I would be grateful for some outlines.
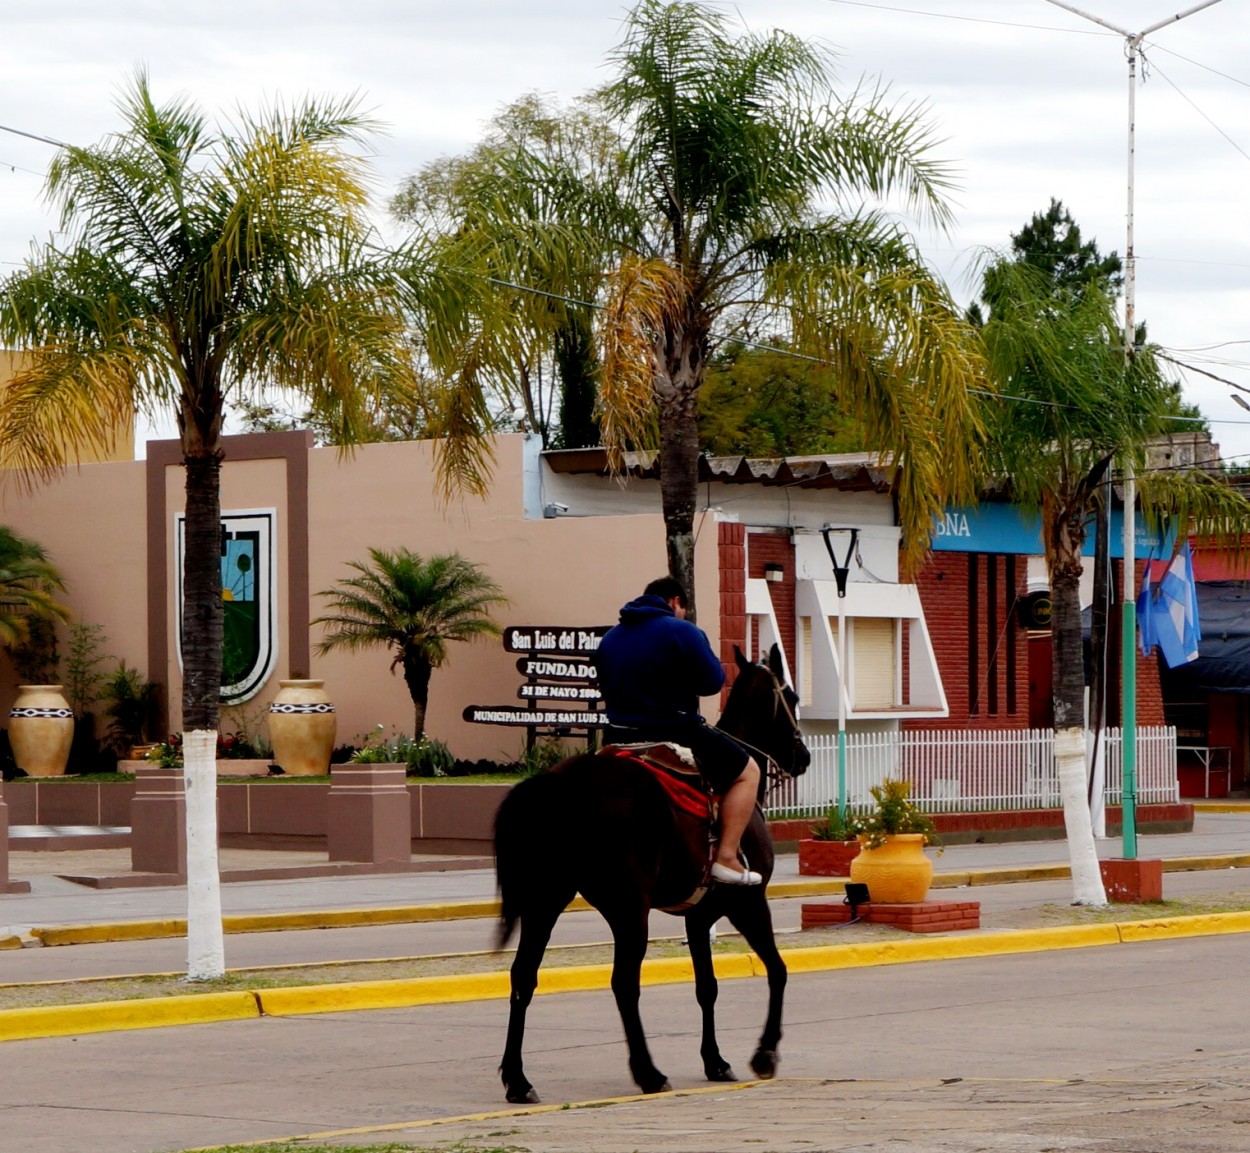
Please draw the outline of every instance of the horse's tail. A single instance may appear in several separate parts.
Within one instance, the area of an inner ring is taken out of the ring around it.
[[[500,922],[498,927],[497,948],[503,948],[511,938],[523,911],[524,894],[539,891],[550,882],[553,866],[552,857],[559,838],[562,787],[565,782],[559,774],[543,773],[521,781],[506,794],[495,816],[494,839],[496,873],[501,902]]]

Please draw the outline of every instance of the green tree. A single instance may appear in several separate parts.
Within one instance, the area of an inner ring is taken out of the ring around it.
[[[522,287],[498,290],[493,312],[479,320],[482,332],[494,331],[501,314],[531,326],[519,300],[575,296],[599,307],[599,429],[609,447],[658,445],[669,570],[693,596],[693,526],[698,497],[699,397],[718,344],[763,328],[781,332],[791,348],[829,363],[827,382],[841,410],[854,415],[883,456],[898,462],[898,503],[909,560],[923,555],[933,517],[948,500],[971,497],[978,458],[976,417],[966,387],[980,380],[981,365],[968,326],[896,220],[865,204],[896,200],[939,224],[946,222],[947,173],[929,157],[930,141],[919,107],[891,108],[880,90],[836,94],[828,53],[786,32],[735,34],[728,17],[703,5],[644,0],[625,19],[623,40],[608,60],[615,78],[592,97],[590,108],[620,137],[613,161],[585,173],[520,141],[510,156],[510,183],[528,180],[532,189],[521,220],[500,212],[486,189],[468,196],[446,232],[442,260]],[[457,396],[481,397],[488,384],[506,389],[514,363],[480,341],[452,386]],[[595,274],[591,295],[569,289],[588,260]]]
[[[1079,590],[1084,542],[1101,497],[1102,485],[1117,458],[1129,460],[1141,476],[1147,443],[1162,427],[1176,398],[1173,387],[1162,376],[1150,345],[1127,358],[1114,300],[1105,282],[1095,278],[1057,290],[1053,278],[1030,263],[1001,256],[986,265],[984,299],[993,303],[981,333],[1000,394],[987,405],[987,458],[992,475],[1008,478],[1016,502],[1039,509],[1052,598],[1053,689],[1056,759],[1062,787],[1076,903],[1105,904],[1091,829],[1086,787],[1085,686]],[[1142,475],[1140,491],[1143,507],[1152,518],[1171,513],[1177,525],[1224,532],[1230,541],[1250,526],[1250,503],[1207,474]]]
[[[49,168],[48,195],[58,207],[68,247],[47,244],[0,288],[0,337],[30,351],[28,367],[16,376],[0,404],[0,460],[44,475],[62,466],[86,445],[106,446],[137,412],[174,408],[187,477],[183,724],[189,730],[217,729],[221,661],[220,512],[221,425],[227,395],[251,396],[263,385],[292,389],[334,420],[344,442],[353,441],[368,398],[412,381],[397,285],[384,266],[371,260],[364,163],[349,151],[369,126],[351,103],[309,103],[245,121],[236,134],[211,131],[202,114],[186,103],[154,104],[146,76],[140,72],[120,103],[124,128],[95,147],[64,147]]]
[[[871,446],[865,429],[838,405],[829,366],[779,348],[750,349],[739,346],[723,349],[711,359],[699,403],[700,446],[711,455],[739,455],[771,457],[869,451]]]
[[[414,739],[418,741],[423,737],[432,670],[447,663],[449,643],[500,635],[499,626],[488,616],[492,607],[507,603],[499,589],[476,565],[456,553],[425,558],[405,548],[392,551],[370,548],[371,563],[348,562],[357,574],[318,594],[328,600],[334,611],[311,622],[327,627],[317,651],[325,653],[340,649],[352,651],[378,646],[392,650],[391,671],[401,667],[414,707]]]
[[[215,811],[200,802],[213,781],[222,666],[222,595],[220,565],[221,431],[226,398],[257,396],[265,388],[290,389],[332,420],[341,444],[354,441],[371,397],[414,386],[402,296],[413,284],[399,281],[379,259],[367,213],[367,169],[357,150],[370,126],[352,101],[277,105],[233,130],[214,130],[188,102],[155,103],[142,70],[120,100],[122,129],[93,147],[62,147],[48,170],[47,195],[59,209],[64,246],[55,239],[35,251],[23,269],[0,284],[0,340],[29,351],[26,365],[0,399],[0,464],[43,476],[61,468],[88,446],[107,447],[138,412],[175,411],[186,478],[182,718],[186,755],[189,843],[206,846],[193,891],[208,895],[202,916],[191,916],[190,976],[204,979],[224,972],[215,870]],[[213,823],[209,836],[192,824]]]
[[[69,620],[68,610],[53,598],[55,593],[64,590],[64,581],[57,567],[51,562],[42,546],[13,532],[9,528],[0,526],[0,644],[17,656],[30,641],[43,639],[40,648],[46,648],[49,638],[55,651],[54,620]],[[47,672],[40,670],[37,675],[44,676]]]
[[[449,266],[476,267],[495,288],[481,325],[468,330],[469,342],[447,365],[454,381],[472,381],[471,430],[475,434],[495,428],[522,426],[541,435],[544,445],[576,447],[599,443],[594,411],[598,370],[590,305],[602,264],[598,247],[584,244],[586,215],[601,215],[595,207],[601,189],[615,188],[621,165],[613,132],[591,104],[582,101],[561,114],[539,95],[529,94],[504,109],[492,123],[483,141],[465,156],[439,158],[404,181],[390,205],[394,217],[416,225],[424,242],[439,244]],[[450,416],[463,416],[462,398],[456,398]],[[434,431],[456,433],[450,421]]]

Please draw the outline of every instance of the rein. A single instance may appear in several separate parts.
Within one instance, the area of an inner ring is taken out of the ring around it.
[[[773,791],[794,778],[792,774],[781,767],[778,761],[771,755],[736,734],[730,733],[733,739],[753,754],[763,773],[767,792]],[[767,668],[774,705],[774,719],[780,709],[788,719],[797,739],[799,728],[797,720],[776,678]]]

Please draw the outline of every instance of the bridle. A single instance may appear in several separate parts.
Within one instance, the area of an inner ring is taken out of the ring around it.
[[[767,665],[757,662],[754,667],[766,674],[773,700],[773,716],[774,723],[780,713],[789,723],[795,749],[803,744],[797,717],[786,696],[784,687],[772,670]],[[794,778],[794,774],[782,767],[775,757],[733,733],[735,740],[754,755],[764,774],[768,790],[776,789]]]

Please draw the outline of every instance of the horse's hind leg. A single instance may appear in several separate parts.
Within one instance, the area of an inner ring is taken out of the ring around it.
[[[751,1058],[750,1067],[759,1079],[770,1079],[775,1076],[779,1059],[777,1051],[782,1032],[782,1014],[787,975],[787,969],[776,945],[770,910],[761,887],[757,897],[755,892],[741,894],[745,899],[728,917],[766,967],[769,996],[767,1018],[755,1053]]]
[[[687,941],[695,977],[696,997],[702,1012],[702,1036],[700,1052],[706,1078],[711,1081],[736,1081],[737,1077],[720,1052],[716,1036],[715,1019],[715,1007],[718,995],[718,984],[712,961],[710,930],[714,923],[696,907],[686,914]]]
[[[510,970],[511,987],[507,1035],[500,1071],[508,1102],[518,1104],[537,1103],[539,1098],[524,1072],[522,1052],[526,1015],[536,987],[539,967],[556,921],[572,896],[571,894],[543,909],[526,909],[521,918],[521,931],[517,951]]]
[[[641,909],[619,912],[608,918],[614,939],[614,957],[611,984],[624,1029],[628,1049],[631,1074],[644,1093],[667,1091],[670,1086],[664,1074],[656,1068],[650,1055],[640,1015],[640,971],[648,940],[647,909]]]

